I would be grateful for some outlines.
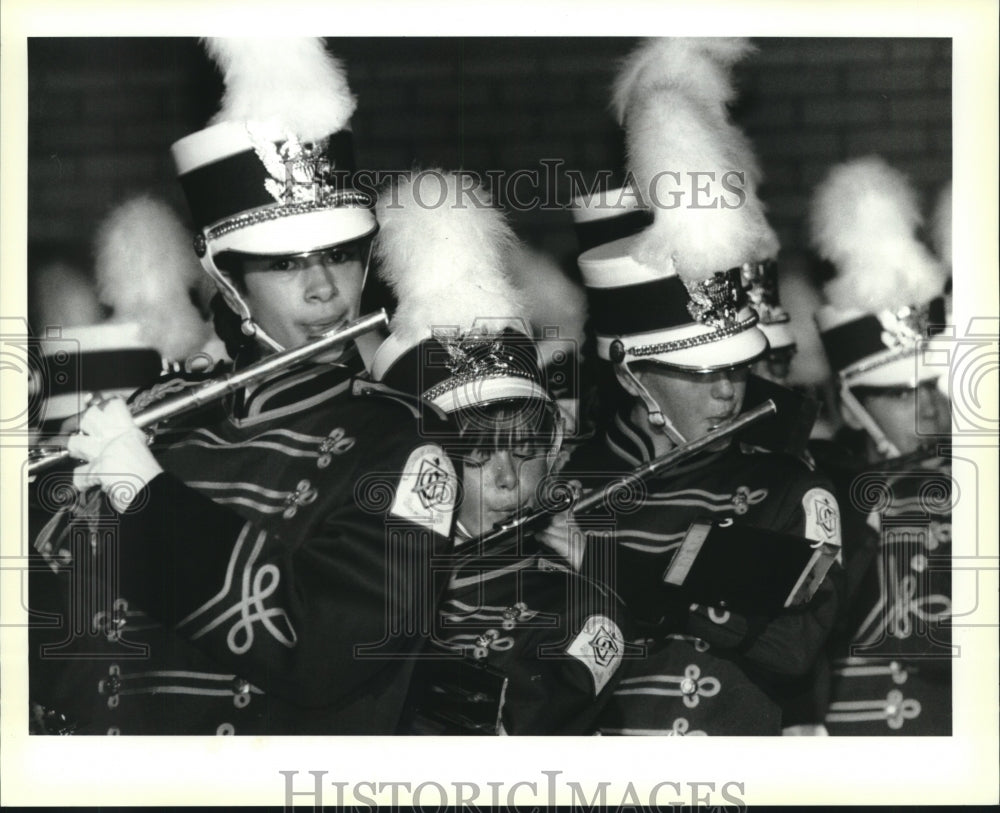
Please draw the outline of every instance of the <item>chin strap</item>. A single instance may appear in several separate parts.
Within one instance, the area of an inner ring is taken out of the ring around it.
[[[840,392],[841,401],[872,439],[876,446],[878,453],[887,458],[900,457],[900,450],[891,442],[872,417],[853,394],[845,382],[841,387]]]
[[[227,304],[235,305],[237,313],[241,321],[240,328],[242,333],[246,336],[254,338],[274,352],[280,352],[286,349],[267,334],[253,319],[249,309],[239,292],[228,277],[221,272],[215,264],[211,250],[204,250],[204,254],[198,251],[201,264],[203,268],[216,285]],[[199,245],[204,248],[208,237],[202,233],[196,236],[196,250]]]
[[[640,399],[647,410],[647,419],[654,432],[665,434],[675,445],[679,446],[687,442],[683,435],[679,432],[657,402],[630,369],[627,362],[618,362],[617,367],[633,384],[636,388]]]

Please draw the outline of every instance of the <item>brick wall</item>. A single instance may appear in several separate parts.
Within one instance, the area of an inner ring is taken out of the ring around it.
[[[359,106],[353,122],[360,165],[375,169],[401,169],[416,165],[486,171],[542,170],[541,159],[559,159],[589,182],[602,169],[623,177],[623,139],[606,106],[616,60],[628,53],[635,39],[590,38],[462,38],[330,39],[331,50],[344,59]],[[37,39],[29,43],[29,232],[33,263],[57,252],[89,264],[90,240],[101,218],[117,203],[135,192],[153,191],[184,210],[167,152],[172,141],[202,126],[216,108],[222,83],[193,39]],[[951,174],[951,41],[942,39],[781,39],[755,39],[760,52],[737,68],[741,96],[733,115],[754,141],[766,175],[762,194],[785,247],[804,246],[803,217],[809,193],[832,163],[876,151],[911,176],[928,203]],[[514,225],[525,238],[572,265],[575,249],[570,217],[563,211],[514,212]],[[556,190],[561,200],[569,198],[567,183]]]

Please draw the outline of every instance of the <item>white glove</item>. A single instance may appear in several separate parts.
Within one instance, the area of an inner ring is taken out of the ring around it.
[[[82,491],[97,484],[106,493],[113,508],[120,513],[124,512],[144,486],[163,470],[147,447],[145,434],[135,423],[122,398],[113,398],[106,401],[99,401],[85,411],[81,419],[79,432],[70,437],[66,447],[71,455],[86,462],[74,470],[73,484]]]

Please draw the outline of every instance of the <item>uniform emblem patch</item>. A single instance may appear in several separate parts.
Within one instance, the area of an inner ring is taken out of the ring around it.
[[[444,468],[439,460],[427,457],[420,461],[420,468],[417,474],[417,481],[413,488],[413,492],[417,495],[425,509],[431,509],[446,504],[455,484],[449,478],[453,477],[453,473]]]
[[[576,637],[565,651],[582,662],[589,670],[594,680],[595,694],[599,694],[617,670],[622,660],[624,651],[624,640],[620,630],[615,622],[603,615],[595,615],[589,617]]]
[[[830,492],[822,488],[812,488],[803,495],[802,503],[805,516],[805,536],[818,543],[827,543],[841,547],[841,535],[839,507],[835,498]]]
[[[404,467],[390,513],[423,526],[443,536],[447,536],[450,532],[457,491],[457,480],[453,464],[441,448],[434,444],[426,444],[414,450],[410,455]]]

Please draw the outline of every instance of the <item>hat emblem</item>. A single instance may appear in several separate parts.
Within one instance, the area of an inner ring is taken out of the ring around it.
[[[512,364],[512,360],[499,341],[473,337],[443,342],[448,355],[447,367],[453,376],[471,379],[491,375],[517,373]]]
[[[443,362],[450,375],[447,379],[435,385],[423,393],[424,399],[433,400],[442,394],[466,384],[487,379],[514,377],[533,379],[523,362],[519,365],[515,350],[499,339],[474,334],[457,337],[437,337],[449,357]]]
[[[917,344],[925,333],[930,320],[929,308],[904,306],[894,311],[886,310],[879,312],[877,316],[882,327],[881,340],[888,349],[896,349],[912,347]]]
[[[256,153],[270,176],[264,182],[265,188],[278,204],[309,202],[322,203],[328,190],[329,176],[334,167],[326,156],[327,139],[303,143],[296,136],[286,134],[280,146],[261,130],[248,124],[247,130]]]
[[[683,280],[691,301],[687,303],[687,310],[695,321],[720,329],[734,327],[738,321],[741,288],[734,276],[739,275],[739,269],[716,272],[707,279],[695,281]]]

